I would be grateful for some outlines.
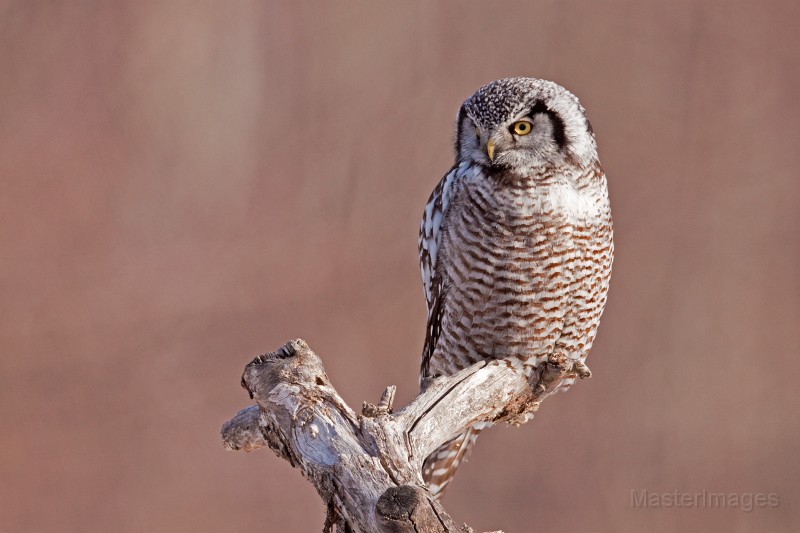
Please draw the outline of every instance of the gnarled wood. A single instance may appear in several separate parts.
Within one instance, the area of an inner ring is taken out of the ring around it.
[[[471,532],[467,526],[458,526],[426,489],[420,474],[422,463],[428,454],[475,422],[484,421],[522,423],[528,420],[544,398],[555,390],[562,379],[588,375],[588,368],[560,359],[552,359],[530,378],[502,361],[478,363],[452,376],[435,379],[411,404],[392,414],[394,387],[388,387],[377,406],[365,402],[361,416],[357,414],[342,400],[330,382],[320,359],[302,340],[294,340],[272,353],[257,357],[245,367],[242,383],[257,404],[242,410],[222,428],[223,442],[228,449],[250,451],[267,447],[299,469],[316,488],[328,509],[325,531],[376,533]]]

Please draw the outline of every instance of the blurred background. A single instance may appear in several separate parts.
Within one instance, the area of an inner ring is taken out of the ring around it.
[[[220,444],[219,427],[249,401],[238,380],[249,359],[301,336],[322,356],[334,385],[352,406],[377,399],[386,384],[397,384],[399,405],[415,396],[425,314],[417,261],[417,224],[428,194],[452,162],[453,121],[461,102],[479,86],[500,76],[527,75],[555,80],[579,95],[595,127],[612,197],[617,251],[609,303],[589,362],[595,377],[546,402],[536,420],[519,429],[500,427],[484,434],[444,499],[447,510],[480,531],[797,531],[800,523],[800,418],[800,326],[800,183],[798,179],[799,3],[724,1],[331,2],[175,1],[1,1],[0,17],[0,532],[105,531],[321,531],[324,509],[311,485],[271,452],[227,453]],[[633,508],[631,490],[778,494],[779,507],[741,509]]]

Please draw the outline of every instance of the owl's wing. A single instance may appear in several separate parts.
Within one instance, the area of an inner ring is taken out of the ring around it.
[[[431,194],[425,209],[420,226],[419,243],[420,266],[428,313],[425,343],[422,356],[421,379],[430,376],[429,368],[430,360],[439,336],[445,292],[440,274],[437,273],[437,262],[441,248],[441,225],[454,193],[458,167],[453,167],[438,184]]]

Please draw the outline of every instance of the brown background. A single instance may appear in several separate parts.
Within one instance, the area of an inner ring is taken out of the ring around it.
[[[510,531],[796,531],[800,522],[798,388],[800,369],[800,183],[798,179],[798,2],[780,2],[319,2],[25,2],[0,2],[0,531],[320,531],[324,510],[311,486],[286,464],[266,452],[249,455],[223,452],[217,433],[221,424],[249,401],[237,382],[248,359],[301,336],[322,354],[334,384],[351,405],[377,398],[385,384],[398,384],[400,404],[414,396],[424,327],[424,307],[416,256],[416,224],[429,192],[452,161],[452,123],[461,101],[488,80],[514,74],[555,79],[580,96],[592,119],[609,179],[618,249],[609,304],[589,363],[596,377],[547,403],[535,421],[520,429],[497,428],[485,434],[444,501],[454,516],[478,528]],[[779,494],[780,507],[761,509],[635,509],[630,490]]]

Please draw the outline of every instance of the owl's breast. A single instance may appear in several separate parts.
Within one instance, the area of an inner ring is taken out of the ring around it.
[[[513,205],[491,196],[484,189],[465,187],[442,225],[443,236],[438,275],[442,278],[445,294],[440,338],[431,362],[434,373],[451,373],[479,360],[489,358],[526,358],[533,354],[547,353],[558,337],[563,316],[563,294],[570,275],[564,268],[564,261],[574,244],[567,234],[568,222],[564,216],[545,216],[520,199]]]
[[[498,190],[479,182],[462,188],[442,224],[443,238],[439,270],[445,293],[441,335],[431,362],[434,373],[450,373],[482,359],[493,358],[508,358],[534,365],[552,351],[575,307],[574,293],[582,291],[590,274],[586,272],[586,255],[600,210],[593,201],[575,196],[574,191],[560,187],[540,190]]]

